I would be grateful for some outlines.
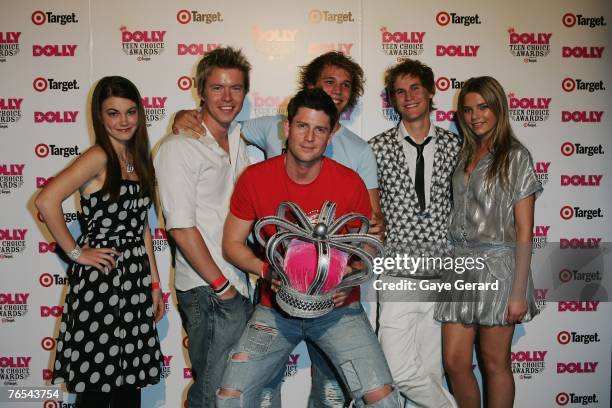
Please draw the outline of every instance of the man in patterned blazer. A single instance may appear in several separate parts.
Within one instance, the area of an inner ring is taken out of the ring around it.
[[[415,60],[406,60],[385,71],[385,87],[389,101],[401,117],[399,124],[369,140],[377,160],[381,206],[385,219],[387,256],[404,253],[418,258],[423,255],[436,256],[432,248],[443,248],[446,241],[447,223],[451,208],[451,180],[461,145],[460,137],[431,123],[430,114],[434,108],[433,99],[435,91],[434,76],[431,68]],[[443,386],[440,325],[433,320],[434,303],[416,291],[391,292],[382,290],[379,294],[379,338],[396,384],[409,401],[420,407],[457,407],[454,399]],[[407,279],[414,280],[418,289],[418,280],[411,277],[431,278],[427,271],[419,270],[412,275],[403,271],[386,271],[382,281],[393,282]],[[423,247],[429,247],[430,251],[423,251]]]

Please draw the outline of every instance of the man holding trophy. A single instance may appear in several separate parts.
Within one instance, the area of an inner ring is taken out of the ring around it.
[[[300,92],[289,102],[286,127],[287,137],[287,153],[249,167],[236,183],[224,229],[222,249],[226,259],[241,269],[264,278],[261,299],[241,338],[230,353],[229,360],[217,397],[218,407],[253,406],[261,389],[282,370],[290,353],[300,341],[307,339],[317,345],[331,360],[357,404],[374,407],[400,407],[399,393],[393,388],[391,375],[382,350],[359,301],[359,286],[347,293],[335,289],[361,283],[371,271],[371,258],[364,250],[363,246],[377,247],[377,240],[364,234],[371,211],[368,191],[357,173],[323,156],[330,134],[338,119],[338,112],[332,99],[321,89],[308,89]],[[262,260],[245,243],[257,220],[257,235],[261,242],[268,241],[266,248],[271,264]],[[366,265],[364,270],[355,271],[346,266],[350,256],[360,265]],[[351,234],[357,227],[359,234]]]

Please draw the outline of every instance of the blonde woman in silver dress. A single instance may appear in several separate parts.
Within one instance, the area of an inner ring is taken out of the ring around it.
[[[454,395],[460,407],[479,407],[481,398],[472,367],[474,342],[478,339],[488,391],[485,397],[489,407],[512,407],[514,398],[514,381],[511,369],[510,349],[515,323],[529,321],[538,313],[533,296],[533,285],[530,275],[531,250],[535,197],[543,189],[536,177],[530,152],[515,138],[510,125],[507,100],[502,86],[493,77],[478,77],[467,80],[459,95],[457,115],[464,139],[459,163],[453,177],[453,208],[449,228],[449,237],[458,257],[482,257],[485,268],[468,270],[463,273],[451,272],[444,279],[453,283],[451,291],[442,296],[436,306],[435,319],[442,322],[443,358]],[[484,283],[479,290],[460,290],[454,285],[457,281]]]

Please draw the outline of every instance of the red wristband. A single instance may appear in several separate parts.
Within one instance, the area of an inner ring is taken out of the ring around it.
[[[227,278],[224,276],[222,275],[214,281],[210,283],[211,288],[214,290],[216,290],[223,286],[227,281]]]
[[[160,282],[156,281],[157,282],[152,282],[151,285],[151,289],[155,290],[159,290],[161,289]]]
[[[264,279],[268,273],[270,268],[270,265],[268,261],[264,261],[261,271],[261,278]]]

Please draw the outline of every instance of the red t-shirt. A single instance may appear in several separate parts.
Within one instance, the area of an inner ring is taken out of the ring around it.
[[[245,170],[236,183],[230,203],[230,210],[233,215],[244,220],[255,221],[266,216],[275,215],[279,204],[284,201],[290,201],[296,203],[308,216],[317,214],[325,200],[336,203],[336,217],[352,212],[363,214],[369,219],[371,215],[371,208],[368,192],[362,180],[356,172],[328,158],[324,158],[320,172],[316,179],[308,184],[299,184],[290,179],[286,172],[284,163],[286,155],[282,155],[250,166]],[[272,307],[273,293],[268,284],[262,285],[261,300],[262,305]],[[359,300],[360,294],[359,287],[355,287],[351,292],[345,304]],[[269,235],[274,233],[274,227],[264,230]]]

